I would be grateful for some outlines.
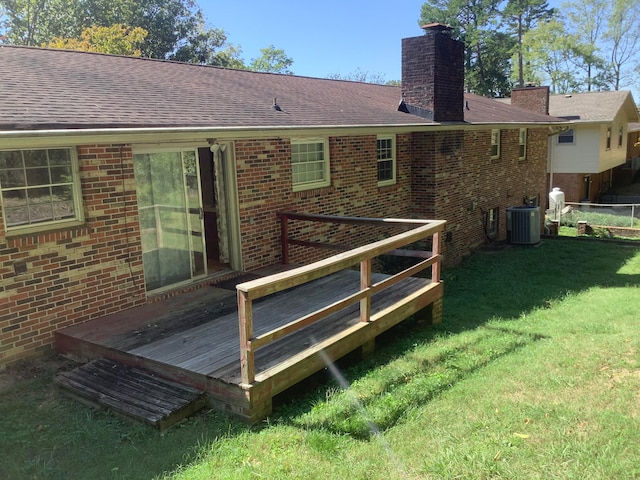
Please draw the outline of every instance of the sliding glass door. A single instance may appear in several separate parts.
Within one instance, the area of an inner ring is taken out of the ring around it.
[[[198,164],[195,150],[182,150],[145,153],[135,153],[134,158],[136,184],[140,222],[145,280],[147,292],[190,280],[206,273],[203,215]]]

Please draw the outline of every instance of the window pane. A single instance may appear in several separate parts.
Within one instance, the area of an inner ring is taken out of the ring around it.
[[[67,183],[72,182],[73,178],[71,166],[60,166],[58,167],[53,167],[50,169],[51,173],[51,183]]]
[[[0,152],[0,169],[9,168],[23,168],[22,156],[20,151],[6,151],[4,152]]]
[[[58,165],[67,165],[71,166],[72,162],[71,161],[70,151],[66,149],[56,149],[52,150],[48,150],[49,156],[49,164],[53,166]]]
[[[44,187],[40,188],[33,188],[27,190],[29,204],[34,204],[51,203],[51,194],[50,187]]]
[[[10,151],[0,152],[0,187],[7,227],[26,225],[77,217],[75,181],[77,181],[74,174],[70,149],[40,149],[38,150]]]
[[[9,188],[22,187],[26,186],[26,180],[23,169],[7,169],[5,170],[0,170],[0,186],[4,189]]]
[[[49,173],[49,169],[45,167],[46,168],[30,168],[26,170],[27,180],[27,186],[43,185],[47,185],[51,183]]]
[[[52,192],[52,201],[62,201],[73,200],[73,190],[72,185],[62,185],[60,186],[54,186],[51,188]]]
[[[15,190],[13,191],[3,192],[2,196],[5,209],[6,219],[7,226],[20,225],[29,223],[29,217],[26,194],[24,190]]]
[[[33,205],[29,207],[30,223],[36,223],[40,222],[49,221],[53,219],[53,213],[52,206],[49,202],[48,204],[37,205]]]
[[[324,142],[311,142],[313,143],[291,144],[292,156],[292,169],[293,183],[298,184],[322,182],[325,178],[325,168],[326,164],[325,159],[324,146]]]
[[[24,161],[26,167],[32,167],[47,166],[47,155],[46,150],[28,150],[24,152]]]
[[[59,219],[72,218],[75,216],[75,211],[74,205],[72,201],[67,201],[65,202],[59,202],[53,203],[53,219],[55,220]]]

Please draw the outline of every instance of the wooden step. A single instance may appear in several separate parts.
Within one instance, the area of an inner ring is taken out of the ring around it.
[[[150,371],[140,368],[132,367],[102,358],[82,365],[70,371],[59,373],[54,381],[69,393],[80,400],[93,406],[99,406],[108,408],[119,414],[153,425],[163,430],[203,408],[206,404],[206,397],[202,391],[157,377]]]

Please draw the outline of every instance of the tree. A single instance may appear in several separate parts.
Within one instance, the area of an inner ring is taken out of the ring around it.
[[[48,41],[56,34],[63,36],[75,36],[75,34],[67,35],[69,30],[60,30],[54,33],[55,28],[50,27],[57,23],[61,12],[65,7],[63,0],[3,0],[0,4],[0,34],[6,43],[31,46],[36,46]]]
[[[524,77],[522,46],[524,34],[533,28],[535,28],[540,21],[548,21],[553,17],[554,9],[550,8],[546,0],[508,0],[507,4],[502,13],[502,17],[506,24],[508,32],[515,36],[516,42],[515,50],[516,54],[517,85],[522,88],[525,84]]]
[[[568,33],[562,23],[555,20],[541,24],[537,28],[529,30],[523,37],[523,58],[525,66],[524,73],[530,78],[538,83],[550,83],[551,93],[566,93],[579,89],[581,83],[576,74],[575,69],[571,61],[579,45],[577,37]]]
[[[101,27],[95,26],[83,30],[80,39],[73,38],[67,39],[60,37],[55,37],[47,44],[43,44],[43,46],[54,48],[69,49],[120,55],[135,56],[141,56],[140,46],[143,42],[148,33],[140,27],[130,28],[120,24],[116,24],[109,27]]]
[[[590,91],[594,88],[603,87],[603,77],[606,73],[606,60],[600,53],[600,48],[603,32],[605,28],[608,14],[609,0],[573,0],[563,4],[562,9],[565,18],[564,23],[568,31],[574,35],[577,39],[579,46],[576,50],[576,56],[573,63],[585,74],[584,83],[586,87],[586,91]]]
[[[223,30],[206,26],[203,13],[194,0],[1,0],[3,4],[0,31],[7,43],[25,45],[39,45],[50,42],[55,36],[68,39],[81,37],[83,30],[92,26],[107,27],[118,24],[141,28],[149,33],[140,47],[142,55],[146,57],[179,60],[210,64],[237,65],[238,49],[226,46],[226,35]]]
[[[494,40],[499,17],[498,7],[501,0],[428,0],[421,8],[421,25],[436,22],[451,25],[454,29],[454,35],[465,43],[465,80],[466,90],[482,95],[493,96],[504,93],[504,89],[509,87],[509,51],[513,45],[513,40],[507,37],[502,37],[504,43],[500,44]]]
[[[280,49],[276,49],[274,45],[271,45],[266,48],[260,49],[261,55],[260,57],[252,59],[251,63],[247,67],[249,70],[285,74],[291,74],[294,73],[288,69],[293,64],[293,60],[285,54],[284,50]]]
[[[359,68],[355,68],[357,69],[347,74],[329,74],[326,78],[337,80],[344,80],[364,83],[381,84],[379,85],[388,84],[392,84],[391,82],[387,82],[383,74],[374,72],[364,71]]]
[[[604,35],[610,50],[610,64],[612,71],[614,90],[619,90],[626,66],[633,61],[634,58],[638,59],[640,55],[640,24],[634,12],[634,7],[637,7],[637,0],[614,0],[611,14],[609,18],[608,26]]]

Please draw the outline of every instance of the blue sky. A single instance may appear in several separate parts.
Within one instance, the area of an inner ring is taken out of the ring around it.
[[[418,21],[423,0],[208,0],[199,0],[199,4],[206,16],[209,23],[226,31],[228,35],[228,41],[242,48],[242,56],[247,62],[260,55],[260,49],[271,45],[284,50],[286,54],[294,60],[291,70],[298,75],[317,77],[325,77],[331,74],[349,74],[358,68],[365,72],[382,75],[385,80],[399,80],[401,75],[401,38],[422,35]]]

